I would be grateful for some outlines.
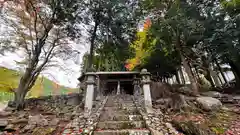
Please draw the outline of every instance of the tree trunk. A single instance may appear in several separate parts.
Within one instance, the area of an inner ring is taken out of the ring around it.
[[[209,64],[210,64],[207,59],[206,56],[204,56],[202,57],[203,65],[204,69],[205,67],[206,75],[204,75],[206,79],[210,82],[212,87],[214,87],[215,86],[213,81],[211,77],[210,68],[209,70],[210,66]]]
[[[25,85],[23,84],[24,85],[19,84],[19,88],[18,86],[17,91],[15,97],[16,95],[15,100],[16,101],[14,101],[16,105],[16,109],[19,110],[25,109],[24,108],[24,100],[26,95],[28,91],[29,90],[25,89]]]
[[[221,85],[223,85],[224,84],[221,79],[219,75],[217,75],[217,76],[220,81]]]
[[[199,92],[197,84],[191,72],[191,69],[188,64],[188,60],[187,62],[186,60],[182,53],[181,42],[180,36],[178,30],[177,32],[177,40],[176,47],[179,53],[181,60],[183,64],[183,68],[184,67],[186,71],[188,76],[191,83],[191,88],[192,86],[193,93],[195,96],[198,95],[198,90]]]
[[[231,69],[235,77],[237,87],[240,87],[240,72],[238,67],[237,64],[236,64],[231,60],[229,60],[229,64],[231,67]]]
[[[180,67],[180,74],[183,85],[184,83],[185,85],[185,81],[186,82],[183,74],[182,67]]]
[[[189,66],[187,61],[185,59],[181,53],[180,52],[181,61],[182,59],[183,67],[184,67],[186,71],[188,76],[191,83],[191,86],[193,90],[193,94],[196,95],[198,95],[198,90],[199,92],[197,84],[191,72],[191,70]]]
[[[216,87],[220,87],[221,85],[219,81],[218,77],[215,71],[213,70],[211,65],[209,65],[209,69],[210,75],[211,75],[213,80]]]
[[[96,32],[99,24],[96,20],[94,27],[94,28],[91,39],[90,44],[90,53],[88,61],[88,70],[91,70],[93,65],[92,66],[93,62],[93,57],[94,53],[93,55],[94,46],[94,42],[96,37]]]
[[[179,75],[177,70],[177,72],[175,76],[176,76],[176,80],[178,84],[182,83],[180,81]]]
[[[188,62],[188,65],[190,69],[192,75],[195,80],[196,83],[197,81],[197,79],[192,69],[190,62]]]
[[[35,83],[36,80],[38,76],[38,73],[35,77],[33,74],[33,67],[31,68],[26,68],[26,69],[23,75],[20,80],[18,87],[16,90],[16,93],[14,98],[14,102],[16,109],[20,110],[24,108],[24,100],[27,93],[32,87]]]
[[[198,73],[197,67],[195,65],[194,68],[196,73],[197,79],[198,81],[200,78],[199,74]]]
[[[222,69],[217,60],[215,60],[215,62],[224,80],[224,81],[227,85],[228,87],[229,85],[229,84],[226,78]]]
[[[206,78],[210,83],[212,87],[215,87],[215,85],[211,77],[211,74],[208,68],[206,71],[207,73],[205,77],[206,77]]]

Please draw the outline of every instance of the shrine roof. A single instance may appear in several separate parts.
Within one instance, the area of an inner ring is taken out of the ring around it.
[[[115,75],[120,74],[138,74],[141,72],[133,71],[118,71],[114,72],[95,72],[96,75],[110,75],[115,74],[113,75],[117,74]]]
[[[86,74],[102,75],[101,76],[103,75],[106,76],[111,76],[115,75],[113,76],[118,75],[116,76],[121,75],[136,75],[140,74],[140,72],[134,71],[118,71],[114,72],[88,72],[80,76],[78,79],[80,81],[84,79]]]

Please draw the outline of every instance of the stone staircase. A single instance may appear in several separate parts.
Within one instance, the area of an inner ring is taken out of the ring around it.
[[[145,122],[140,114],[137,109],[130,95],[119,95],[117,96],[109,96],[107,101],[100,116],[99,121],[97,125],[95,132],[94,130],[94,135],[150,135],[150,131],[146,128],[146,126]]]

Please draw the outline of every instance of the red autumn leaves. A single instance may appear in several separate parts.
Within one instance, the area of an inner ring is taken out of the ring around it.
[[[151,26],[151,20],[149,18],[145,20],[147,21],[144,23],[144,30],[146,30],[150,28]]]

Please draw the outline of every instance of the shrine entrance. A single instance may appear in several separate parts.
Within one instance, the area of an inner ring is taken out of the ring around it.
[[[120,84],[120,88],[121,87],[123,91],[122,90],[123,93],[133,95],[134,93],[134,88],[133,81],[128,81],[130,82],[125,81],[127,82],[123,82]]]
[[[118,82],[107,82],[106,87],[106,88],[103,92],[103,94],[104,96],[114,94],[116,94],[117,86],[118,86]]]
[[[133,95],[134,93],[134,88],[133,81],[125,81],[121,82],[120,80],[120,94],[128,94]],[[104,96],[108,95],[117,94],[118,84],[118,82],[107,82],[106,87],[107,88],[103,91],[104,95],[103,93]]]
[[[108,95],[117,94],[128,94],[133,95],[134,93],[134,86],[133,84],[134,80],[139,80],[140,78],[139,72],[96,72],[97,80],[98,84],[97,86],[97,90],[99,94],[103,94],[104,96]]]

